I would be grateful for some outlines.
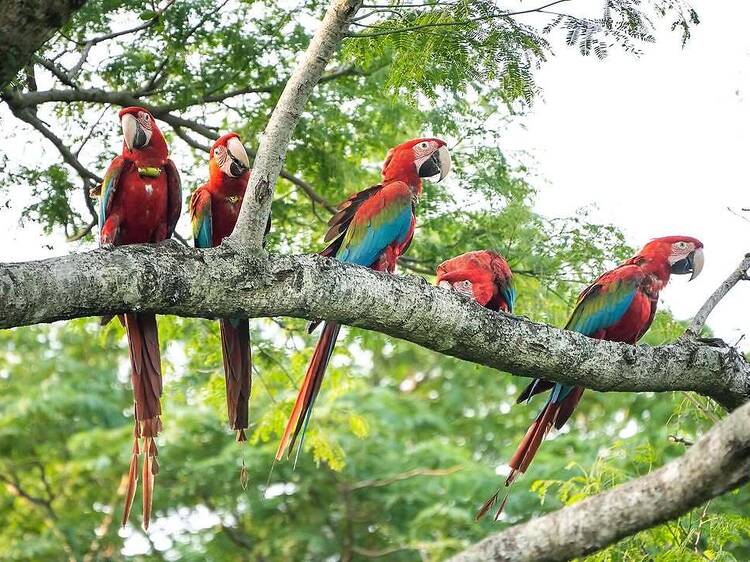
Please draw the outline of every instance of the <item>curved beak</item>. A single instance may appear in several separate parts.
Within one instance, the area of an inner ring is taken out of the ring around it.
[[[695,279],[702,271],[704,263],[704,256],[702,248],[698,248],[686,256],[686,257],[674,263],[671,268],[671,272],[674,274],[691,274],[690,280]]]
[[[124,141],[129,150],[144,148],[148,142],[148,137],[146,133],[138,123],[136,118],[130,113],[123,115],[121,122],[123,133]]]
[[[249,159],[245,149],[241,141],[237,137],[232,137],[227,143],[227,152],[230,158],[229,172],[232,176],[237,177],[241,176],[250,168]]]
[[[691,254],[692,258],[692,273],[690,279],[691,280],[695,279],[701,272],[703,268],[704,264],[704,256],[702,248],[698,248]]]
[[[451,170],[451,159],[449,150],[446,146],[442,146],[434,152],[428,159],[423,162],[419,168],[418,173],[420,177],[431,177],[439,174],[438,182],[445,178]]]

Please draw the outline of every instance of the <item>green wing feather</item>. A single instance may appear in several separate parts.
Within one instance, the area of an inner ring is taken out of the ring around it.
[[[642,269],[634,265],[626,265],[606,273],[580,294],[578,303],[565,328],[591,336],[617,323],[621,319],[632,303],[643,277]]]

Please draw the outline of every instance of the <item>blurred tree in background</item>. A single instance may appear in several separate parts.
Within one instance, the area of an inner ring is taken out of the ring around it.
[[[301,320],[253,320],[254,380],[249,444],[237,445],[226,426],[222,367],[217,322],[164,317],[159,320],[165,363],[164,422],[154,508],[157,516],[148,535],[132,525],[120,531],[121,483],[130,458],[132,419],[126,344],[121,327],[85,320],[0,332],[0,558],[4,560],[440,560],[496,530],[609,488],[678,456],[723,413],[709,400],[694,394],[586,394],[571,423],[548,440],[528,474],[515,486],[513,498],[499,524],[472,521],[477,507],[502,479],[504,465],[539,406],[512,406],[524,381],[374,333],[349,328],[337,350],[296,470],[287,461],[272,467],[273,453],[313,346]],[[274,206],[270,251],[313,251],[319,248],[332,203],[376,180],[386,149],[409,137],[426,134],[450,138],[456,173],[443,185],[428,184],[418,210],[418,231],[401,271],[430,275],[439,261],[472,249],[501,250],[518,276],[518,314],[562,326],[582,285],[632,251],[615,228],[590,222],[584,212],[572,217],[542,217],[533,211],[535,196],[525,156],[502,152],[502,132],[509,122],[521,119],[537,92],[532,73],[550,54],[549,37],[558,32],[570,46],[603,57],[611,47],[634,51],[653,39],[653,18],[666,17],[686,40],[697,15],[680,2],[609,1],[600,19],[592,20],[537,9],[533,22],[499,11],[493,2],[443,2],[365,9],[334,67],[317,88],[296,131]],[[89,191],[121,142],[114,115],[119,105],[147,104],[162,121],[184,179],[185,197],[207,174],[205,148],[220,131],[236,130],[252,148],[325,4],[194,0],[156,5],[149,1],[92,0],[39,54],[19,85],[1,92],[22,139],[31,132],[52,141],[59,154],[39,162],[8,162],[0,184],[1,196],[23,221],[40,223],[54,245],[65,235],[72,251],[94,247],[96,217]],[[636,535],[593,556],[590,560],[750,560],[750,517],[740,496],[728,495],[666,525]],[[662,311],[644,341],[652,345],[673,340],[685,329]],[[250,476],[245,490],[239,480],[243,464]],[[187,239],[187,220],[177,230]],[[18,185],[31,188],[17,198]]]

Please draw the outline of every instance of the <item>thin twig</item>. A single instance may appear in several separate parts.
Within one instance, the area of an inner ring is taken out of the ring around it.
[[[539,7],[531,9],[512,12],[504,12],[457,21],[447,22],[436,22],[419,25],[368,33],[347,33],[344,37],[353,38],[371,38],[395,34],[407,33],[429,28],[462,26],[489,20],[501,18],[507,18],[519,15],[540,12],[547,8],[571,0],[558,0]],[[356,25],[367,27],[378,27],[376,26],[365,26],[361,24]]]
[[[463,468],[460,464],[452,467],[441,469],[418,468],[398,474],[388,478],[365,480],[347,486],[347,489],[354,491],[365,488],[380,487],[386,486],[397,482],[419,476],[445,476],[459,472]]]
[[[747,253],[737,268],[716,290],[703,305],[693,319],[685,333],[685,337],[694,338],[699,336],[710,314],[715,307],[740,280],[748,280],[748,270],[750,270],[750,253]]]

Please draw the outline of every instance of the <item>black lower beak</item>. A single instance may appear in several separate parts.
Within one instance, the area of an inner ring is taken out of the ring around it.
[[[671,267],[671,273],[680,275],[685,274],[692,274],[694,270],[694,253],[690,253],[687,257],[680,260],[674,263]]]
[[[230,165],[230,173],[235,177],[239,177],[245,173],[247,169],[241,162],[234,158],[232,158],[232,162]]]
[[[145,147],[147,143],[148,139],[146,134],[140,126],[136,126],[136,132],[135,137],[133,141],[133,149],[141,149]]]
[[[440,164],[438,151],[436,151],[419,167],[418,173],[420,177],[431,177],[436,175],[440,173]]]

